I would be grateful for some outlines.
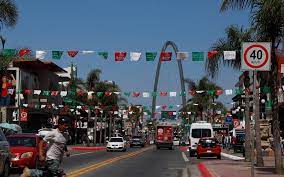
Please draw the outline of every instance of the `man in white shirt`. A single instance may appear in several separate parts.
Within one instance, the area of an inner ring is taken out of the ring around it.
[[[40,160],[43,161],[45,160],[46,171],[39,170],[35,169],[31,169],[25,168],[21,177],[41,177],[46,176],[50,177],[57,176],[60,172],[59,167],[61,162],[62,162],[64,154],[66,151],[66,147],[67,139],[64,133],[67,130],[68,126],[68,121],[65,117],[60,117],[58,121],[58,128],[53,130],[46,135],[43,139],[43,142],[40,143]],[[47,148],[46,156],[45,158],[44,142],[48,143]]]

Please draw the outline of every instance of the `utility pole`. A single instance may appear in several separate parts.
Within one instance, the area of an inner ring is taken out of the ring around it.
[[[254,114],[252,122],[251,140],[251,177],[254,177],[254,172],[255,156],[254,146],[255,138],[255,122],[257,118],[256,116],[256,112],[259,110],[256,110],[256,105],[255,101],[257,96],[256,85],[257,78],[256,71],[253,71],[253,90],[254,98],[253,96],[254,102],[253,108]]]

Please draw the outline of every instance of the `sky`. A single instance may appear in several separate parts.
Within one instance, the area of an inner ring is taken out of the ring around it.
[[[16,48],[27,47],[33,50],[90,50],[111,52],[108,60],[103,60],[97,55],[79,55],[74,59],[70,59],[65,53],[60,60],[51,60],[62,67],[68,67],[72,62],[78,66],[78,76],[85,79],[91,69],[98,68],[102,70],[101,80],[114,80],[120,87],[122,91],[153,91],[154,79],[158,60],[146,63],[144,54],[139,62],[130,62],[128,56],[125,62],[115,62],[113,52],[117,51],[138,52],[154,51],[159,52],[166,41],[174,41],[180,51],[207,51],[216,40],[224,36],[225,27],[233,24],[245,27],[249,25],[249,16],[247,11],[231,11],[220,13],[221,0],[142,0],[82,0],[78,1],[62,0],[43,0],[39,1],[33,0],[16,0],[20,13],[19,22],[14,29],[5,29],[0,32],[7,38],[6,48]],[[162,63],[158,91],[180,91],[180,84],[177,63],[174,58],[173,62]],[[206,75],[205,69],[205,62],[193,62],[189,59],[183,62],[184,76],[196,81]],[[225,89],[233,89],[241,72],[228,68],[222,68],[218,77],[214,81]],[[157,105],[181,104],[181,98],[158,97]],[[143,98],[129,98],[129,103],[140,104],[150,106],[152,101],[150,98]],[[218,99],[230,107],[232,96],[223,96]],[[49,54],[46,59],[51,59]]]

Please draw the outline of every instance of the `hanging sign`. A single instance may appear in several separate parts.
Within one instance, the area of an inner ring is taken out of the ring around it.
[[[27,109],[21,109],[20,112],[20,121],[23,122],[27,122],[28,120],[28,114]]]
[[[242,45],[241,64],[241,66],[242,70],[247,71],[252,71],[250,70],[259,71],[270,71],[271,61],[271,43],[267,42],[244,42]]]

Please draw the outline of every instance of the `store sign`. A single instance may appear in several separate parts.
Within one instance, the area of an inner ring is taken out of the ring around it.
[[[26,109],[20,109],[20,121],[23,122],[27,122],[28,120],[28,110]]]

